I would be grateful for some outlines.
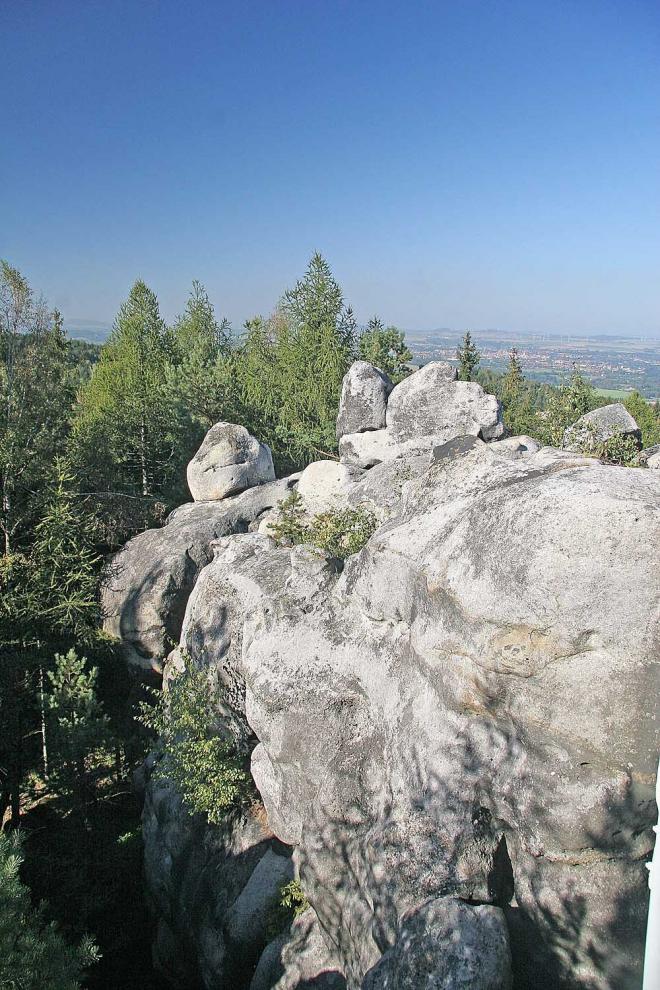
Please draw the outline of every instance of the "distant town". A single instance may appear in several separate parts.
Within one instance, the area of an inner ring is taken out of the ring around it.
[[[637,388],[648,400],[660,399],[660,339],[656,340],[602,335],[588,338],[576,336],[524,333],[507,333],[496,330],[473,330],[472,335],[482,355],[481,367],[501,370],[506,367],[511,349],[515,347],[527,378],[555,384],[571,371],[575,363],[601,393],[617,399]],[[417,363],[454,358],[457,344],[463,332],[444,328],[425,332],[407,331],[407,341]]]
[[[636,388],[649,400],[660,400],[660,339],[602,335],[590,337],[545,334],[521,331],[513,333],[491,329],[477,330],[471,331],[482,356],[481,367],[502,370],[506,367],[511,349],[516,348],[526,376],[531,379],[556,384],[577,365],[601,393],[616,398],[622,398]],[[454,360],[457,345],[465,331],[442,328],[428,331],[406,331],[406,338],[416,363],[422,364],[432,360]],[[70,320],[66,328],[72,337],[99,344],[110,334],[110,325],[99,322]]]

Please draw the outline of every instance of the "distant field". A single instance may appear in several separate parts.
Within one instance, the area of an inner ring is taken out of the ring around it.
[[[597,388],[596,393],[601,396],[608,398],[619,399],[625,399],[630,396],[632,390]]]

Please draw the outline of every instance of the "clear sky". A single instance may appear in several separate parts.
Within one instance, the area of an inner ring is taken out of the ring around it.
[[[219,312],[238,324],[256,312],[268,313],[317,248],[326,256],[361,322],[374,314],[408,329],[488,327],[586,333],[615,332],[660,336],[660,3],[656,0],[440,0],[431,3],[358,0],[253,0],[249,2],[142,0],[0,0],[0,254],[15,263],[67,318],[110,321],[137,276],[155,288],[167,319],[181,310],[192,278],[204,281]]]

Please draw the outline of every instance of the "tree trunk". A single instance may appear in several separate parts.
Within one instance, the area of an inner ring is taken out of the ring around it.
[[[42,754],[44,777],[48,778],[48,759],[47,742],[46,727],[45,706],[44,683],[43,667],[40,663],[39,669],[40,687],[40,710],[41,726]]]
[[[142,492],[143,496],[149,496],[149,490],[147,468],[146,435],[146,426],[144,412],[141,417],[140,432],[140,454],[142,482]]]

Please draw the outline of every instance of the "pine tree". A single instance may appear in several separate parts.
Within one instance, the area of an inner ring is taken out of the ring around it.
[[[43,301],[35,299],[27,280],[5,260],[0,265],[0,531],[5,555],[26,545],[40,507],[41,495],[55,453],[63,448],[68,430],[68,420],[73,398],[73,384],[67,360],[67,346],[60,315],[56,310],[51,321]]]
[[[47,906],[43,904],[36,908],[32,907],[29,889],[20,880],[19,872],[23,857],[18,834],[0,833],[0,988],[19,990],[79,990],[85,969],[100,958],[98,950],[91,938],[85,937],[77,947],[68,945],[53,922],[47,919]]]
[[[59,793],[72,796],[74,808],[84,816],[88,797],[92,789],[88,774],[88,762],[90,754],[108,738],[108,722],[96,695],[98,672],[97,668],[86,669],[86,659],[78,657],[74,649],[70,649],[67,654],[55,654],[55,670],[48,672],[49,689],[47,697],[48,719],[50,731],[50,761],[52,769],[48,781]]]
[[[102,349],[100,359],[88,384],[82,391],[74,428],[73,451],[83,476],[93,487],[146,497],[165,494],[177,468],[175,461],[176,436],[172,431],[173,418],[166,387],[166,367],[174,356],[172,339],[160,315],[156,295],[139,279],[132,287],[128,300],[121,307],[111,336]]]
[[[480,362],[481,355],[472,339],[471,332],[467,330],[456,352],[456,356],[459,362],[459,371],[458,376],[461,381],[468,381],[473,380],[475,372]]]
[[[408,373],[407,362],[411,361],[413,356],[405,342],[405,335],[395,327],[391,326],[386,329],[383,323],[379,318],[374,316],[369,322],[365,330],[359,338],[358,357],[374,365],[384,372],[396,383],[402,380]]]

